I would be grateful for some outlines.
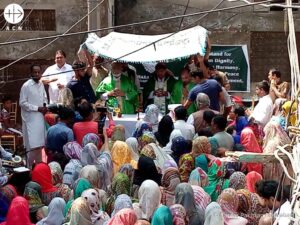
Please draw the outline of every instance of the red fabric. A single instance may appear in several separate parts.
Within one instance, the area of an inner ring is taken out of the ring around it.
[[[18,196],[13,199],[9,208],[8,213],[6,218],[6,222],[1,223],[0,225],[32,225],[32,223],[30,221],[29,212],[29,208],[28,201],[24,198],[20,196]]]
[[[50,113],[46,113],[44,117],[46,122],[50,125],[48,126],[52,126],[56,124],[57,122],[58,115],[56,114]]]
[[[262,153],[262,149],[258,143],[254,133],[250,127],[247,127],[242,130],[241,135],[240,141],[241,143],[245,148],[246,152]],[[262,175],[263,166],[259,163],[247,163],[247,170],[248,172],[255,171],[260,174]]]
[[[52,192],[57,191],[57,188],[53,185],[52,181],[52,177],[50,167],[45,163],[38,163],[34,168],[32,172],[32,181],[37,182],[41,187],[41,191],[44,193]]]
[[[250,192],[255,193],[255,186],[256,182],[261,180],[263,179],[261,175],[258,173],[254,171],[249,172],[246,176],[246,178],[247,188]]]
[[[109,120],[109,126],[110,127],[106,128],[107,137],[110,138],[111,138],[113,130],[115,126],[115,124],[113,120]]]
[[[93,121],[87,121],[83,122],[79,122],[75,123],[73,127],[73,131],[75,136],[76,141],[81,145],[82,145],[82,141],[84,136],[89,133],[93,133],[98,134],[98,123]]]

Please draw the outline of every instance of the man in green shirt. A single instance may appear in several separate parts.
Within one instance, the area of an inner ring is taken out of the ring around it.
[[[102,98],[103,100],[107,100],[107,106],[111,108],[120,108],[122,114],[134,114],[136,110],[136,106],[138,101],[138,91],[136,85],[126,76],[122,74],[122,64],[118,62],[113,62],[111,71],[108,76],[101,82],[96,91],[97,98]]]
[[[173,104],[180,104],[184,105],[185,102],[188,98],[189,92],[195,85],[192,81],[189,68],[185,67],[181,72],[180,78],[182,78],[176,82],[174,86],[173,90],[171,94],[171,98],[170,103]],[[194,103],[188,107],[188,113],[189,115],[196,111],[196,107]]]

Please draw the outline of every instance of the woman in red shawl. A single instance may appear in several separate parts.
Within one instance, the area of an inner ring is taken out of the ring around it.
[[[262,153],[262,149],[260,145],[258,144],[257,140],[253,131],[250,127],[247,127],[242,130],[241,135],[240,141],[243,146],[245,147],[245,151],[247,152]],[[255,171],[260,174],[262,175],[263,171],[263,167],[262,164],[256,163],[247,163],[246,166],[248,172]]]
[[[18,196],[12,200],[12,201],[8,211],[6,222],[1,223],[0,225],[34,225],[30,222],[29,211],[29,206],[27,201],[25,198]]]
[[[45,205],[49,205],[51,201],[54,197],[61,197],[59,194],[58,190],[53,184],[52,180],[52,176],[50,168],[47,164],[43,163],[39,163],[33,168],[32,173],[32,181],[36,182],[37,183],[41,186],[42,197],[42,201]]]

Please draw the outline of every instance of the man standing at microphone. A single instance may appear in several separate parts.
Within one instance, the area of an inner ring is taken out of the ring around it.
[[[28,168],[31,168],[34,162],[38,163],[42,161],[42,149],[45,145],[46,132],[45,129],[44,115],[47,111],[46,103],[47,101],[47,96],[44,87],[43,83],[40,81],[42,76],[41,69],[40,65],[31,65],[31,78],[23,84],[20,93],[20,97],[19,102],[21,109],[22,125],[24,144],[26,148],[27,156],[27,164]]]

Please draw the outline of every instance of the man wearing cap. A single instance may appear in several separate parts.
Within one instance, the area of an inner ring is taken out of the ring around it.
[[[73,61],[75,62],[71,65],[75,73],[75,78],[74,78],[67,84],[67,88],[68,88],[72,91],[73,97],[74,99],[78,98],[82,98],[86,99],[89,103],[95,103],[96,99],[96,97],[93,89],[90,83],[90,78],[92,74],[92,67],[86,67],[85,63],[84,63],[80,61]]]

